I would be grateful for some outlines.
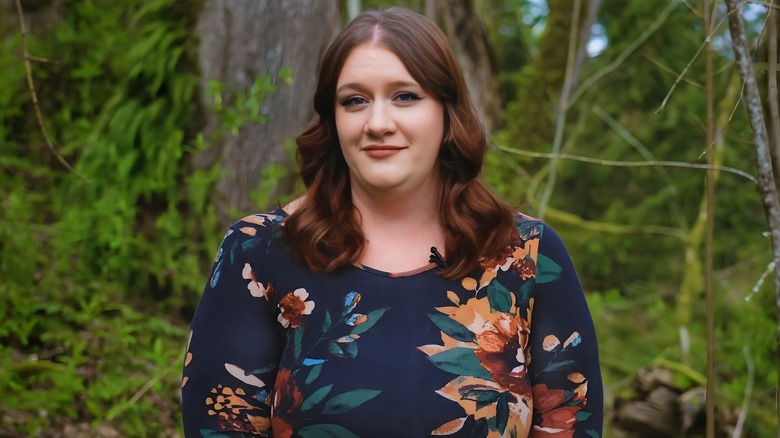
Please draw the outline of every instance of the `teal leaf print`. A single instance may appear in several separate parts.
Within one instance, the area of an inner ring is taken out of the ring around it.
[[[543,254],[539,254],[538,257],[536,273],[536,283],[544,283],[551,282],[559,278],[562,271],[561,267],[551,259]]]
[[[304,438],[359,438],[359,437],[347,429],[341,426],[333,424],[315,424],[301,428],[298,432],[299,435]]]
[[[559,362],[549,364],[539,373],[553,372],[563,370],[570,367],[574,364],[574,360],[567,360]]]
[[[236,252],[238,248],[239,247],[238,242],[235,242],[231,245],[229,253],[230,259],[230,264],[233,265],[235,264],[235,258]]]
[[[219,278],[221,272],[220,270],[223,263],[223,259],[220,259],[215,268],[214,271],[210,284],[211,288],[215,288],[217,286]]]
[[[358,347],[357,343],[351,342],[353,343],[348,343],[343,345],[343,349],[347,356],[351,358],[355,358],[357,355],[358,351]]]
[[[592,414],[591,412],[579,411],[576,414],[576,418],[578,422],[587,420]]]
[[[521,301],[524,303],[528,302],[534,289],[536,281],[532,278],[523,282],[520,288]]]
[[[381,317],[389,308],[380,308],[366,314],[367,320],[366,322],[354,327],[350,334],[358,335],[364,333],[375,325]]]
[[[463,399],[471,400],[475,401],[479,404],[490,404],[496,401],[502,393],[494,390],[488,390],[474,389],[476,390],[471,390],[462,395]]]
[[[325,362],[325,359],[315,358],[317,359],[311,358],[305,358],[302,363],[305,366],[312,366],[321,364]]]
[[[331,328],[332,322],[331,316],[329,312],[326,312],[324,318],[323,328],[322,330],[324,334],[326,332]]]
[[[382,392],[378,390],[360,389],[356,389],[335,396],[327,400],[323,409],[323,414],[334,415],[348,412],[379,395]]]
[[[304,411],[309,410],[324,400],[334,385],[330,384],[315,391],[305,400],[302,402],[300,410]]]
[[[328,346],[330,353],[338,357],[344,357],[344,353],[341,347],[336,342],[330,341],[328,345]]]
[[[322,365],[317,365],[313,366],[309,374],[305,380],[305,384],[308,385],[312,383],[320,374],[322,369]]]
[[[503,392],[499,397],[497,401],[496,410],[496,425],[499,432],[503,434],[506,428],[508,422],[509,416],[509,408],[507,396],[507,392]]]
[[[475,342],[475,335],[467,327],[447,316],[442,314],[428,314],[428,316],[441,331],[456,340],[466,342]]]
[[[296,359],[300,357],[302,347],[303,327],[299,326],[292,330],[293,346],[294,358]]]
[[[258,375],[267,373],[273,371],[277,369],[278,365],[273,363],[256,369],[251,372],[251,374]]]
[[[516,227],[518,234],[526,241],[530,239],[541,235],[541,228],[539,222],[531,221],[524,221]]]
[[[225,434],[206,429],[200,429],[200,430],[202,437],[207,438],[230,438],[230,435]]]
[[[258,239],[250,239],[252,240],[247,240],[241,243],[241,245],[242,249],[246,251],[254,247],[258,244]],[[232,264],[232,259],[231,262]]]
[[[597,438],[601,438],[599,434],[599,433],[592,429],[589,429],[585,431],[590,437]]]
[[[457,347],[432,355],[427,358],[440,369],[457,375],[466,376],[471,376],[486,379],[491,379],[490,373],[482,367],[473,349],[461,347]]]
[[[501,312],[508,312],[511,310],[512,300],[510,291],[496,280],[494,280],[488,285],[487,296],[490,306],[495,310]]]

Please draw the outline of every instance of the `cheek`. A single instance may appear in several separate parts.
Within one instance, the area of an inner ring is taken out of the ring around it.
[[[337,137],[342,145],[353,142],[360,138],[363,132],[363,127],[358,117],[342,112],[337,111],[335,115],[335,121]]]

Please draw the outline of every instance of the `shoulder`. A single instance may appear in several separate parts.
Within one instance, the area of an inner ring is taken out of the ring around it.
[[[261,213],[249,215],[237,221],[229,227],[228,233],[237,232],[249,237],[263,236],[266,235],[269,237],[279,229],[287,215],[281,208],[279,208],[267,213]]]
[[[528,251],[529,255],[537,265],[537,269],[545,270],[550,267],[554,271],[559,269],[563,266],[571,266],[571,259],[567,248],[558,232],[550,225],[539,219],[519,212],[514,212],[516,227],[512,235],[510,247],[521,247]]]
[[[249,215],[240,219],[228,227],[222,242],[221,250],[229,250],[232,259],[238,254],[246,253],[251,249],[262,246],[269,247],[270,243],[282,237],[282,225],[286,215],[282,209],[277,209],[267,213],[261,213]]]

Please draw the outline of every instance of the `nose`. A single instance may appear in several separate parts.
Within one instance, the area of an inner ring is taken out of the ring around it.
[[[372,103],[364,129],[366,134],[380,137],[395,132],[396,126],[392,116],[392,110],[387,103],[380,101]]]

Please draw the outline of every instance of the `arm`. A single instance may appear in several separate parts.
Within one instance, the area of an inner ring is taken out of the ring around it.
[[[534,401],[534,417],[531,437],[601,437],[603,414],[603,393],[595,331],[582,288],[569,255],[561,239],[550,227],[545,225],[540,244],[536,272],[536,281],[531,331],[531,351],[532,361],[530,366]]]
[[[193,318],[183,374],[182,389],[182,410],[185,437],[207,436],[210,430],[229,436],[271,436],[270,417],[270,400],[280,353],[279,340],[272,307],[267,297],[272,289],[271,285],[257,280],[241,245],[249,237],[236,227],[231,227],[222,243],[202,296]]]

